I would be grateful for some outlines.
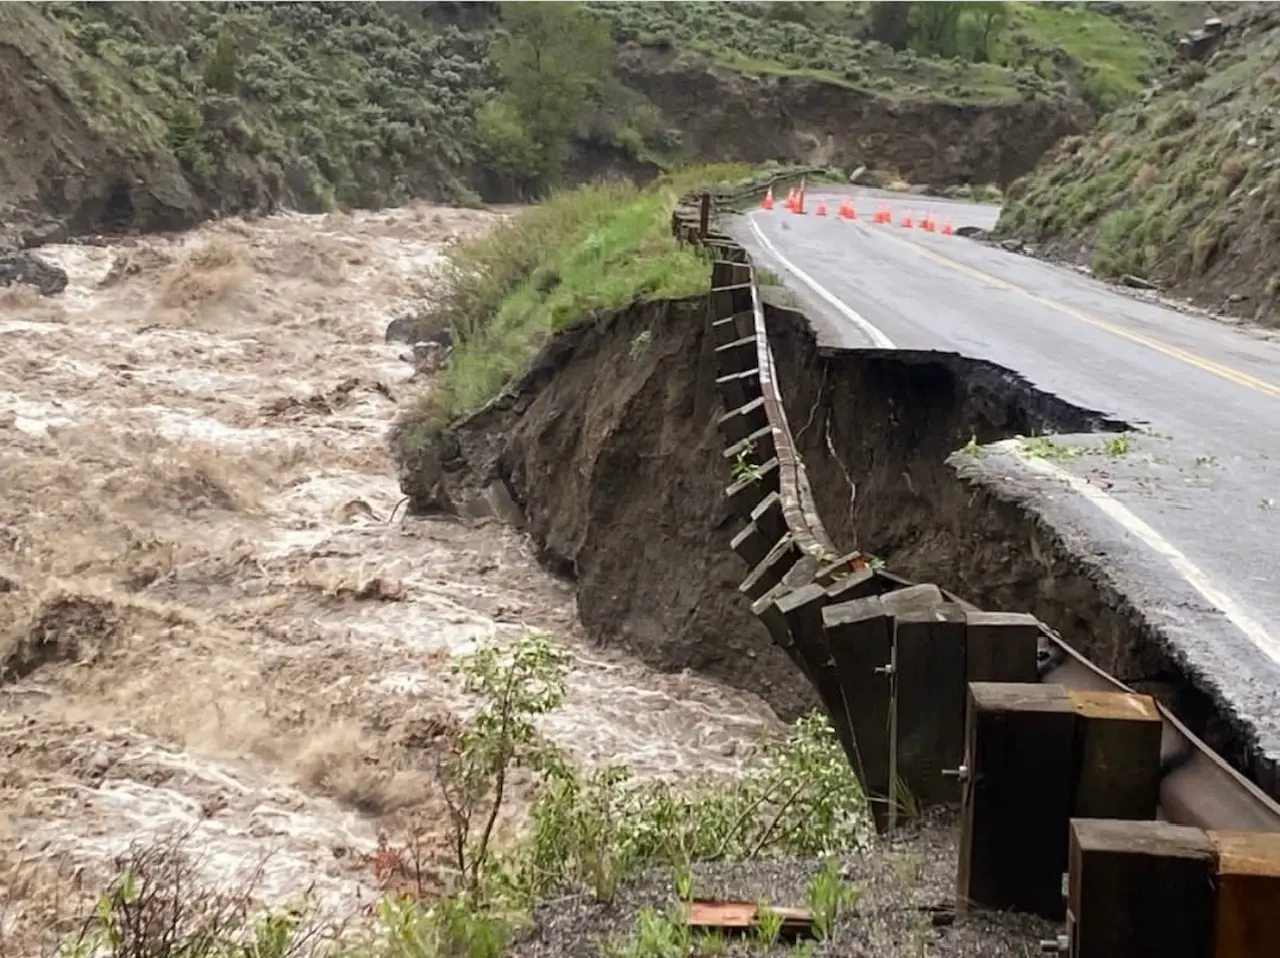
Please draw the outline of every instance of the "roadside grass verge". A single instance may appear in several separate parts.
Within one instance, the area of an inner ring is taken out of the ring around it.
[[[737,182],[751,177],[751,166],[727,164],[678,170],[644,189],[622,182],[596,183],[559,193],[500,224],[485,235],[450,252],[440,278],[443,287],[439,298],[416,322],[419,337],[447,328],[453,331],[455,346],[450,365],[401,419],[401,442],[414,447],[455,419],[480,407],[506,385],[558,329],[593,311],[619,307],[638,299],[680,298],[706,291],[710,280],[706,262],[697,251],[680,247],[671,234],[669,216],[680,196],[699,185]]]

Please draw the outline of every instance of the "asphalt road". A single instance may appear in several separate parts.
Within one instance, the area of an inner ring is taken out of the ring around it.
[[[1042,512],[1079,547],[1101,555],[1127,596],[1163,627],[1188,664],[1256,729],[1263,752],[1280,760],[1280,342],[1274,334],[1191,315],[1134,298],[1081,274],[969,240],[900,226],[902,214],[931,212],[939,225],[992,227],[999,211],[995,207],[863,191],[853,193],[858,220],[813,216],[818,199],[825,199],[833,215],[843,194],[809,193],[803,217],[777,209],[736,218],[729,227],[758,261],[778,272],[799,297],[823,344],[853,348],[908,348],[953,352],[994,362],[1019,373],[1041,390],[1138,427],[1123,455],[1104,454],[1099,436],[1064,438],[1091,451],[1073,458],[1037,458],[1025,444],[1006,443],[983,460],[990,477],[1030,488]],[[872,213],[883,202],[893,210],[892,225],[873,224]]]

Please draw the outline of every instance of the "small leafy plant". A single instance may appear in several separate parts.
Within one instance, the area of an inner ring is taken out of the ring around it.
[[[807,903],[813,918],[815,932],[818,939],[824,941],[830,938],[840,912],[855,905],[860,896],[859,890],[842,879],[836,859],[830,856],[824,863],[823,869],[811,878],[807,891]]]

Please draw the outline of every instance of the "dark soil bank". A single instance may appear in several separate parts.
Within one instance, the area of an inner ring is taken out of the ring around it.
[[[456,428],[441,444],[405,465],[402,485],[420,511],[438,497],[437,475],[459,507],[495,477],[506,482],[548,563],[576,580],[582,621],[596,641],[625,648],[661,669],[691,668],[760,694],[786,718],[815,702],[803,678],[774,646],[737,588],[748,569],[728,548],[740,525],[726,509],[722,491],[731,478],[715,423],[719,413],[701,300],[642,305],[580,322],[554,341],[508,395]],[[1081,555],[1023,501],[948,458],[974,439],[979,445],[1019,435],[1078,433],[1124,427],[1037,390],[1002,368],[938,353],[820,352],[801,314],[771,309],[772,345],[789,418],[824,524],[838,548],[879,554],[896,573],[948,588],[987,609],[1032,612],[1109,673],[1164,700],[1226,757],[1242,756],[1240,739],[1170,660],[1159,637],[1113,586],[1096,557]]]
[[[748,570],[728,545],[738,529],[722,494],[730,479],[715,421],[718,409],[702,299],[636,306],[580,322],[559,336],[503,399],[459,426],[443,445],[443,477],[453,501],[461,508],[492,475],[501,476],[525,513],[527,525],[550,567],[575,577],[581,621],[598,643],[627,648],[658,668],[696,670],[763,696],[782,717],[793,717],[817,704],[805,680],[772,641],[736,589]],[[432,498],[434,450],[407,465],[401,484],[419,510]]]

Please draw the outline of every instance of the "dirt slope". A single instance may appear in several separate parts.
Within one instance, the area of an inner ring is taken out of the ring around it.
[[[702,322],[704,302],[696,300],[638,306],[579,322],[556,337],[498,403],[458,425],[435,449],[420,450],[421,458],[401,464],[401,488],[424,504],[423,476],[441,477],[460,507],[490,478],[503,477],[526,514],[528,529],[548,564],[574,576],[581,620],[595,642],[628,650],[663,670],[693,669],[763,696],[780,715],[791,718],[816,702],[803,677],[775,646],[736,589],[747,569],[728,547],[737,527],[722,498],[728,475],[713,417],[716,402]]]
[[[1280,125],[1280,12],[1272,4],[1253,4],[1230,20],[1227,40],[1204,64],[1192,63],[1144,101],[1107,116],[1090,135],[1065,139],[1033,173],[1010,189],[997,232],[1034,244],[1041,253],[1090,267],[1098,276],[1113,277],[1133,274],[1201,304],[1270,325],[1280,324]]]
[[[617,73],[626,85],[650,99],[682,133],[695,155],[712,160],[787,160],[852,169],[860,165],[893,172],[909,182],[948,185],[1008,182],[1030,170],[1043,153],[1061,137],[1090,128],[1095,113],[1079,98],[1062,97],[982,104],[963,104],[878,93],[798,75],[748,74],[673,50],[626,44],[618,50]]]

